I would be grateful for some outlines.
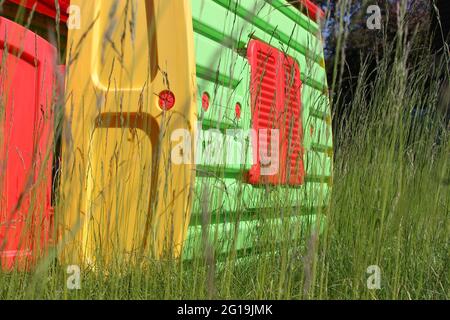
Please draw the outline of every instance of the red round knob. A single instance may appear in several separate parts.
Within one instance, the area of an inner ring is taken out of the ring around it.
[[[205,112],[206,111],[209,109],[210,103],[210,98],[208,94],[208,93],[204,92],[206,93],[203,93],[202,98],[202,108]]]
[[[159,95],[159,104],[160,108],[167,111],[173,108],[175,104],[175,95],[169,90],[163,90]]]
[[[235,110],[235,114],[237,120],[238,118],[238,121],[241,117],[241,107],[240,103],[236,103]]]

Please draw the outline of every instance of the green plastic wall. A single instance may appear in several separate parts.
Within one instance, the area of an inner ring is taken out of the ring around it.
[[[199,98],[206,92],[211,99],[208,111],[203,111],[201,98],[198,103],[199,122],[202,126],[201,137],[197,153],[196,179],[192,217],[184,250],[184,256],[188,259],[201,252],[206,240],[213,242],[218,255],[233,250],[244,253],[257,247],[258,238],[271,239],[278,242],[288,232],[295,238],[306,235],[311,229],[323,226],[325,208],[329,205],[332,179],[332,161],[333,151],[331,121],[326,74],[324,66],[323,48],[319,25],[283,0],[191,0],[195,41],[198,89]],[[294,188],[275,186],[253,186],[243,182],[243,173],[252,166],[252,149],[247,139],[231,135],[229,129],[251,129],[250,88],[250,70],[246,55],[247,44],[253,38],[261,40],[285,52],[296,59],[300,67],[302,85],[302,114],[304,133],[304,145],[305,182],[302,186]],[[242,105],[241,118],[236,120],[235,111],[236,102]]]

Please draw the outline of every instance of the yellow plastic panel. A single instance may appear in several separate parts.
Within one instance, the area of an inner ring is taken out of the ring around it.
[[[69,30],[68,42],[66,103],[63,136],[63,168],[61,182],[62,194],[59,205],[61,233],[63,248],[61,258],[68,263],[82,262],[92,264],[160,257],[166,254],[178,257],[186,233],[190,215],[195,169],[192,163],[177,164],[171,159],[173,148],[181,142],[170,139],[175,129],[185,129],[194,137],[196,113],[196,83],[192,20],[189,0],[134,0],[122,1],[100,0],[94,1],[72,0],[71,4],[81,7],[81,29]],[[164,112],[159,105],[159,93],[164,90],[172,90],[176,99],[174,107]],[[194,138],[184,152],[194,155]]]

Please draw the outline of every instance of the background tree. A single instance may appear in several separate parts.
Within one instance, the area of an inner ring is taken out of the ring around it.
[[[434,50],[440,50],[444,45],[444,40],[448,41],[450,33],[450,1],[446,0],[435,0],[435,5],[432,9],[432,21],[431,25],[434,27],[433,32],[435,33],[434,42]]]
[[[406,38],[412,47],[413,45],[410,64],[413,65],[423,50],[432,46],[436,50],[444,45],[442,40],[448,33],[450,18],[450,2],[445,0],[410,0],[405,1],[399,0],[316,0],[327,13],[327,19],[323,23],[323,35],[326,41],[325,55],[326,53],[328,81],[331,89],[333,105],[335,116],[335,133],[339,131],[338,126],[342,125],[342,120],[349,113],[354,90],[358,82],[362,66],[371,71],[366,79],[370,84],[370,77],[375,78],[376,76],[378,62],[383,58],[394,59],[395,50],[391,50],[399,38]],[[367,23],[369,16],[367,10],[370,5],[377,5],[381,10],[381,29],[369,29]],[[437,26],[442,27],[443,33],[438,32]],[[406,5],[405,10],[400,10],[401,4]],[[434,32],[438,37],[429,36]]]

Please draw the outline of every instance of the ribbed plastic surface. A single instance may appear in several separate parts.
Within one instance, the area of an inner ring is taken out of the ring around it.
[[[251,68],[251,81],[250,86],[253,129],[257,132],[258,140],[253,142],[253,154],[256,155],[257,162],[249,172],[249,182],[253,184],[298,185],[302,184],[304,179],[304,172],[302,143],[303,130],[301,114],[301,84],[299,67],[295,60],[279,50],[259,40],[251,40],[248,47],[248,57]],[[261,174],[262,159],[266,156],[273,160],[269,165],[277,173],[265,175]],[[274,146],[275,142],[279,146]]]

